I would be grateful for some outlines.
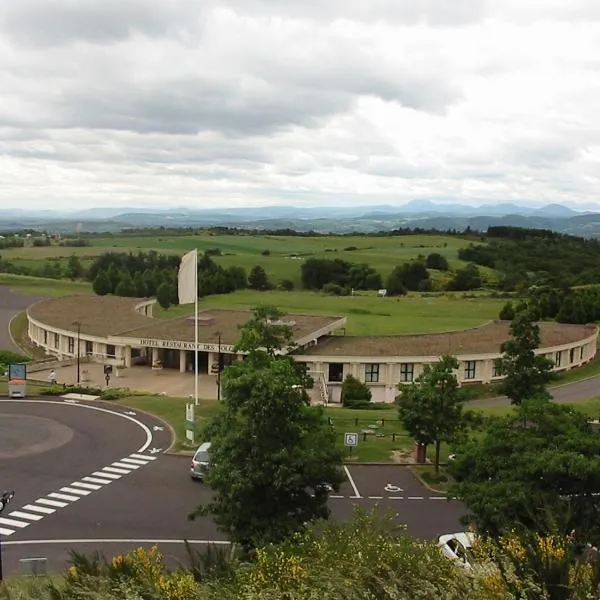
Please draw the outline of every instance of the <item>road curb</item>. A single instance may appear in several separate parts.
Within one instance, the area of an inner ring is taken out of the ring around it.
[[[14,320],[17,317],[21,314],[27,311],[20,311],[11,317],[8,324],[8,332],[9,338],[14,347],[16,348],[26,356],[29,358],[34,358],[32,354],[27,350],[17,343],[12,333],[11,327]]]

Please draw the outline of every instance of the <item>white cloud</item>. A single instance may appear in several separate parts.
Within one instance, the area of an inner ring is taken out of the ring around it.
[[[596,116],[600,95],[600,6],[595,0],[507,0],[503,1],[365,0],[206,0],[60,0],[6,0],[0,8],[0,206],[69,208],[75,206],[167,204],[201,206],[287,203],[300,204],[401,203],[419,197],[476,203],[502,201],[596,203],[600,165],[600,123]]]

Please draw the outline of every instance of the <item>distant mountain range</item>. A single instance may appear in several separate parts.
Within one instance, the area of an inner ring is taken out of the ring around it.
[[[222,226],[263,229],[289,228],[299,231],[313,231],[325,233],[373,232],[407,227],[444,230],[469,228],[481,231],[492,225],[502,225],[549,229],[585,237],[600,237],[600,212],[584,211],[559,204],[551,204],[541,207],[521,206],[509,203],[476,206],[437,203],[427,200],[415,200],[403,205],[386,205],[346,207],[309,207],[275,206],[254,208],[210,209],[177,208],[149,209],[126,207],[96,208],[77,211],[33,211],[18,209],[0,209],[0,231],[11,231],[28,228],[64,233],[77,231],[86,232],[117,232],[133,228],[153,228],[162,226],[172,228]]]

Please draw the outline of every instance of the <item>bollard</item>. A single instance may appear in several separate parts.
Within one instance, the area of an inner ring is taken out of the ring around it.
[[[394,433],[396,432],[392,433],[392,441],[395,442],[396,437],[396,433]]]
[[[363,441],[366,441],[367,439],[367,435],[364,431],[363,433]]]
[[[358,424],[359,419],[357,418],[355,418],[355,426],[358,426],[359,422]]]

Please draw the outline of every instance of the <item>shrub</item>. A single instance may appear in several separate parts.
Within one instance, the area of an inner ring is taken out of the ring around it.
[[[329,295],[342,296],[348,296],[349,292],[348,288],[334,283],[326,283],[321,289],[322,292]]]
[[[342,384],[341,396],[342,406],[349,408],[363,408],[370,407],[370,401],[372,397],[372,393],[366,385],[351,375],[347,375]]]

